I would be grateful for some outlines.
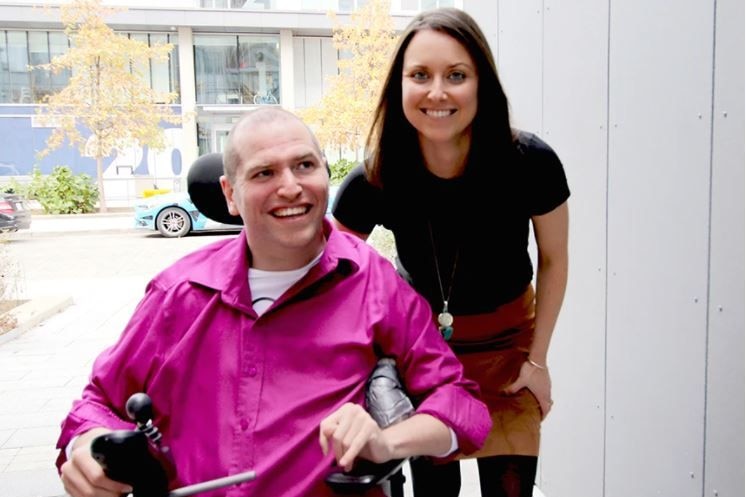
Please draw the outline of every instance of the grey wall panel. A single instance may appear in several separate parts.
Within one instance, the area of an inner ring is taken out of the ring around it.
[[[322,60],[321,39],[317,38],[307,38],[305,41],[305,55],[306,77],[306,106],[311,106],[320,100],[322,96],[323,75],[322,72]]]
[[[295,102],[296,108],[300,109],[314,105],[320,100],[326,88],[327,76],[331,74],[336,74],[336,67],[337,53],[333,46],[329,37],[295,37],[293,42],[294,46]]]
[[[541,127],[542,39],[542,0],[523,0],[519,2],[499,2],[498,13],[499,24],[498,35],[498,72],[511,105],[513,125],[523,129],[539,132]]]
[[[714,87],[711,225],[710,248],[710,292],[708,338],[704,496],[744,496],[744,364],[743,360],[744,340],[744,160],[744,4],[742,0],[717,0]]]
[[[678,2],[674,9],[668,0],[622,0],[610,2],[610,109],[608,247],[607,380],[606,497],[672,495],[683,497],[701,495],[704,422],[705,327],[707,287],[710,119],[714,3],[689,0]]]
[[[463,10],[469,13],[479,24],[480,28],[483,32],[489,44],[494,56],[497,58],[498,50],[498,1],[470,0],[463,0]]]
[[[514,109],[514,123],[538,133],[555,148],[565,165],[571,187],[570,274],[567,296],[550,352],[556,407],[544,426],[539,485],[548,496],[744,496],[744,208],[744,4],[739,0],[669,2],[634,0],[607,2],[545,0],[541,2],[500,2],[497,18],[499,68]],[[481,15],[473,0],[463,4],[483,26],[496,16]]]
[[[571,191],[570,205],[570,265],[567,294],[550,348],[550,360],[555,408],[543,426],[539,487],[549,496],[599,497],[603,491],[604,421],[604,370],[606,283],[606,197],[607,83],[608,4],[594,0],[547,1],[544,9],[543,63],[542,136],[555,150],[564,164]]]
[[[336,75],[338,71],[337,66],[338,53],[334,46],[332,38],[320,38],[321,48],[321,68],[322,86],[324,94],[329,88],[329,81],[330,77]]]

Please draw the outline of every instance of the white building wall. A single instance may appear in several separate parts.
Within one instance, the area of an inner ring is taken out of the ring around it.
[[[337,52],[331,36],[323,37],[294,36],[293,41],[293,56],[295,71],[294,83],[295,105],[287,107],[299,110],[312,106],[319,102],[328,89],[331,76],[336,75],[338,71],[337,66]]]
[[[180,98],[182,114],[185,118],[182,128],[183,130],[182,137],[183,142],[182,157],[184,165],[191,165],[199,155],[197,140],[196,111],[196,99],[193,36],[191,28],[183,26],[178,28],[179,72]]]
[[[547,497],[744,496],[744,6],[742,0],[682,1],[675,4],[662,0],[592,1],[530,0],[498,3],[464,0],[464,8],[480,21],[496,53],[501,78],[510,99],[514,125],[536,132],[555,148],[565,165],[571,189],[570,274],[567,296],[550,352],[556,405],[544,425],[539,485]]]
[[[744,2],[737,0],[718,0],[715,12],[714,92],[712,106],[712,169],[709,184],[711,193],[710,197],[709,284],[707,344],[705,450],[704,495],[710,497],[744,495],[744,355],[744,162]]]

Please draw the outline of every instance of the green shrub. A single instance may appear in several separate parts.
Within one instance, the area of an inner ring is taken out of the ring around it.
[[[98,196],[98,191],[90,176],[86,174],[73,175],[69,167],[65,166],[56,166],[50,175],[45,177],[35,167],[30,183],[20,190],[26,197],[38,201],[46,214],[77,214],[94,212]]]
[[[336,162],[330,165],[331,174],[330,179],[330,183],[334,185],[339,184],[346,176],[350,171],[353,168],[357,165],[357,162],[345,159],[341,159]]]
[[[32,200],[38,200],[40,192],[44,189],[46,178],[43,176],[38,168],[34,167],[31,175],[31,179],[29,183],[22,185],[20,190],[27,199]]]

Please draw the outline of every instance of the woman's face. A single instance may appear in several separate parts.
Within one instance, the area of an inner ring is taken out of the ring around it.
[[[458,142],[461,138],[470,135],[472,122],[476,114],[478,79],[475,63],[467,51],[458,41],[446,34],[431,30],[424,30],[416,33],[404,53],[402,83],[402,103],[404,114],[407,119],[418,132],[421,143]]]

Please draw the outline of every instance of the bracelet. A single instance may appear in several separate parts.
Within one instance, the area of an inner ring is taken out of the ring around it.
[[[547,367],[539,364],[527,357],[526,362],[538,369],[543,370],[547,370]]]

